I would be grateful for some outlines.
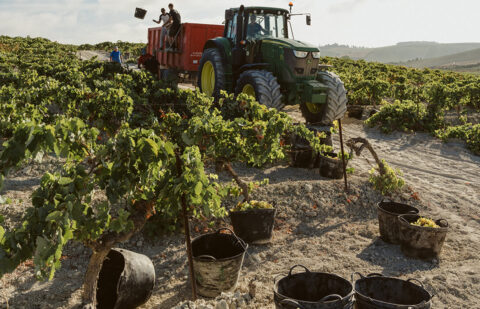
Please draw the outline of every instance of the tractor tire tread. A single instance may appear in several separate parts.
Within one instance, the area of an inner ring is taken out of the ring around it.
[[[211,61],[215,71],[215,87],[214,91],[212,95],[216,101],[220,96],[220,91],[225,89],[226,80],[225,75],[225,64],[221,54],[219,50],[215,48],[208,48],[203,52],[202,57],[199,64],[198,82],[198,86],[201,92],[202,91],[201,80],[201,75],[202,77],[201,71],[205,62],[207,61]]]
[[[317,75],[317,79],[327,86],[327,100],[326,105],[321,113],[315,114],[310,112],[304,103],[300,105],[302,114],[307,121],[312,124],[324,126],[326,125],[330,125],[336,120],[342,118],[347,110],[347,92],[339,76],[332,72],[326,71],[320,71]]]
[[[285,105],[282,101],[282,95],[280,90],[280,86],[278,82],[276,77],[270,72],[265,70],[248,70],[241,73],[237,83],[236,91],[235,92],[237,95],[242,92],[243,84],[242,80],[249,79],[255,80],[256,87],[257,101],[262,104],[270,108],[274,108],[278,110],[282,110]]]

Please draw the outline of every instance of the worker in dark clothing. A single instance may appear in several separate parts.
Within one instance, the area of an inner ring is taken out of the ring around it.
[[[256,16],[257,15],[254,14],[250,15],[250,22],[247,27],[247,37],[253,38],[263,33],[264,34],[266,35],[269,34],[269,31],[265,30],[261,25],[256,22]]]
[[[176,36],[178,32],[180,29],[181,21],[181,17],[177,10],[175,10],[173,5],[171,2],[168,6],[170,10],[169,15],[170,15],[170,19],[169,24],[170,24],[169,31],[169,35],[168,40],[171,47],[171,48],[175,48],[175,42]]]

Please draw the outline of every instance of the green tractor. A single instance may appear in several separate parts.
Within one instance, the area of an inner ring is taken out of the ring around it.
[[[345,88],[338,76],[333,73],[324,70],[325,66],[319,66],[320,53],[318,48],[288,37],[288,26],[291,16],[301,14],[291,14],[287,9],[264,7],[242,7],[227,9],[225,15],[225,28],[223,37],[219,37],[209,40],[205,44],[199,67],[198,84],[200,90],[208,95],[218,98],[221,90],[237,94],[244,93],[254,96],[261,104],[280,110],[286,105],[294,105],[299,104],[302,114],[309,124],[322,126],[331,125],[334,120],[342,118],[346,110],[347,101]],[[307,13],[307,24],[310,25],[310,15]]]

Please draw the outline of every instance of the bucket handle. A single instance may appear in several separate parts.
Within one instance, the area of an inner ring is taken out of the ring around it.
[[[398,216],[398,218],[397,216],[398,220],[400,220],[407,224],[410,224],[410,222],[409,222],[402,216]]]
[[[373,307],[371,308],[384,308],[385,304],[385,302],[381,300],[374,299],[367,296],[364,297],[368,300],[368,301]],[[421,303],[413,305],[406,305],[406,307],[401,306],[403,307],[400,308],[415,309],[421,309],[426,308],[425,306],[426,302],[423,300]]]
[[[351,279],[352,285],[355,281],[355,275],[359,275],[362,280],[363,278],[364,280],[365,276],[359,272],[353,272],[351,276]]]
[[[296,301],[292,299],[288,299],[288,298],[283,300],[279,303],[282,305],[287,304],[291,305],[296,306],[297,309],[299,308],[300,309],[304,309],[306,308],[301,305]]]
[[[353,272],[351,276],[351,281],[353,285],[355,281],[355,275],[359,275],[361,279],[364,279],[368,277],[383,277],[383,275],[379,273],[371,273],[366,276],[365,276],[359,272]]]
[[[410,278],[406,280],[407,282],[414,283],[414,284],[417,283],[417,285],[422,286],[420,287],[424,288],[424,286],[422,282],[415,278]]]
[[[232,235],[236,236],[234,232],[229,228],[225,227],[222,227],[218,229],[215,233],[219,233],[218,234],[225,230],[230,232]]]
[[[439,223],[444,222],[446,226],[444,227],[448,228],[449,226],[448,221],[445,219],[438,219],[437,222]]]
[[[220,234],[222,230],[223,231],[225,230],[230,232],[232,236],[233,236],[239,241],[241,246],[242,246],[245,251],[247,250],[247,246],[245,242],[234,233],[231,229],[226,227],[221,227],[223,228],[219,228],[215,233]]]
[[[291,276],[292,274],[293,269],[297,267],[301,267],[304,268],[307,273],[310,273],[310,270],[306,267],[302,265],[298,264],[296,265],[295,265],[292,267],[291,268],[289,272],[288,276]]]
[[[216,258],[210,255],[202,255],[195,257],[198,259],[205,260],[209,260],[216,261]]]
[[[342,298],[342,296],[338,294],[332,294],[328,295],[319,300],[318,302],[323,302],[337,300],[341,300]]]

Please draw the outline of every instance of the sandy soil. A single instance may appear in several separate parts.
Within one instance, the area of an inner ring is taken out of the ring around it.
[[[110,57],[110,53],[100,50],[95,51],[91,50],[81,50],[76,52],[77,57],[82,60],[89,60],[95,57],[99,61],[109,61]],[[123,61],[124,59],[123,66],[132,70],[137,70],[138,68],[136,62],[137,59],[135,59],[135,63],[127,63],[127,60],[131,59],[130,58],[126,58],[124,55]]]
[[[109,61],[110,54],[107,52],[99,50],[100,51],[85,50],[81,50],[76,52],[77,57],[81,59],[82,60],[89,60],[95,57],[97,57],[97,60],[102,61]]]
[[[343,193],[343,181],[323,178],[314,170],[299,169],[281,165],[260,170],[236,165],[237,172],[246,179],[262,179],[268,176],[271,184],[255,193],[257,199],[273,200],[277,202],[278,211],[273,241],[268,245],[250,247],[242,269],[237,291],[245,292],[252,281],[257,287],[257,295],[247,308],[273,308],[273,277],[286,272],[295,264],[302,264],[313,270],[335,273],[347,279],[355,271],[366,274],[374,272],[402,278],[416,278],[423,282],[427,290],[436,295],[433,299],[433,308],[477,308],[480,301],[480,218],[478,207],[480,200],[480,157],[470,154],[459,141],[445,144],[426,134],[400,134],[382,135],[378,130],[365,128],[357,121],[348,118],[344,121],[345,139],[361,136],[368,139],[381,157],[393,166],[401,169],[409,188],[393,198],[416,206],[427,216],[447,219],[451,226],[439,261],[421,261],[404,257],[398,246],[386,244],[379,238],[375,204],[383,198],[371,189],[366,178],[374,160],[366,153],[352,161],[350,166],[355,168],[354,175],[349,176],[349,193]],[[79,305],[82,279],[90,251],[77,244],[70,244],[66,251],[66,257],[54,279],[49,282],[36,282],[30,261],[19,267],[14,273],[6,275],[0,280],[0,302],[5,309],[7,300],[10,308],[73,308]],[[182,236],[171,236],[149,241],[139,235],[121,246],[147,255],[154,261],[156,273],[156,286],[150,300],[141,308],[171,308],[190,296],[185,248]],[[29,196],[38,184],[42,171],[53,169],[51,161],[30,166],[10,176],[3,193],[14,201],[9,205],[0,205],[0,213],[8,218],[7,227],[17,224],[21,215],[30,204]],[[298,110],[290,109],[289,113],[295,118],[299,117]],[[333,142],[338,146],[338,137]]]

